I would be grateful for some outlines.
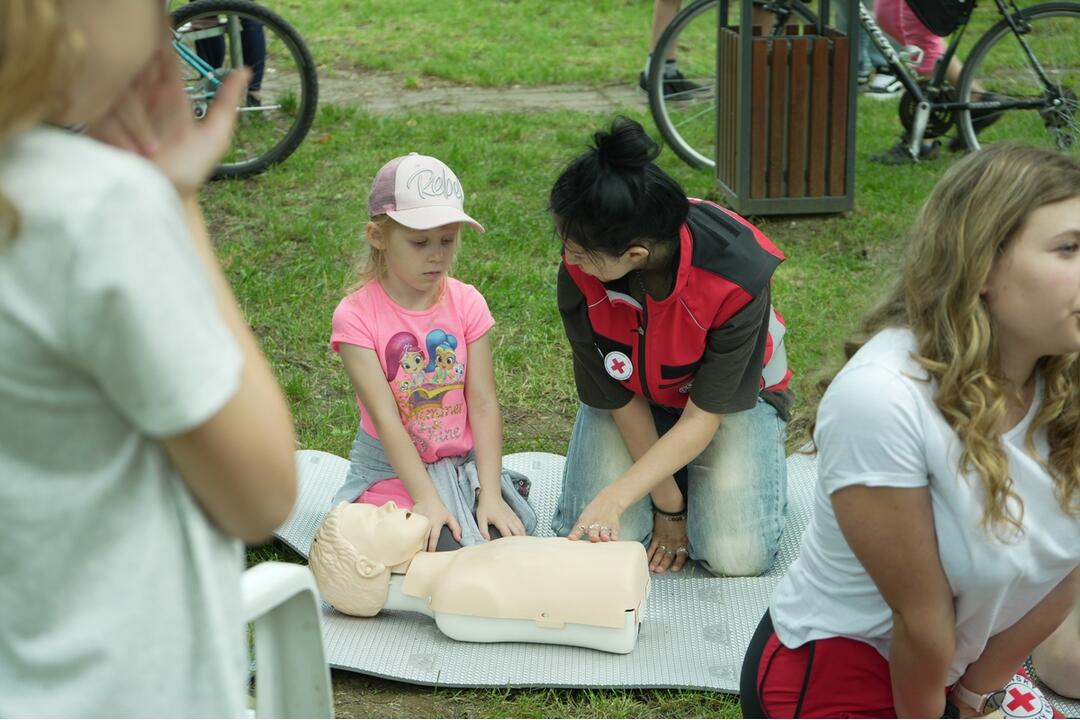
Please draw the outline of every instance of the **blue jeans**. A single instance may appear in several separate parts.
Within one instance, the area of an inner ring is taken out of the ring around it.
[[[707,447],[688,466],[688,555],[714,575],[755,576],[767,571],[774,561],[785,524],[787,507],[787,479],[784,440],[786,425],[772,406],[760,399],[754,409],[724,416],[719,430]],[[564,469],[561,493],[551,527],[556,535],[567,536],[585,507],[603,489],[632,466],[632,460],[610,411],[580,405],[574,426]],[[621,514],[619,536],[621,540],[637,540],[648,546],[653,528],[653,511],[649,495]]]
[[[859,45],[859,63],[858,70],[859,74],[868,75],[875,68],[887,67],[887,61],[880,51],[862,27],[858,17],[854,18],[854,23],[849,24],[847,16],[847,6],[841,1],[835,5],[837,17],[837,26],[844,29],[848,36],[856,38]]]

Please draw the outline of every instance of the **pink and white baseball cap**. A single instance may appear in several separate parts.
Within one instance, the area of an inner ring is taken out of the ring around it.
[[[480,232],[484,232],[483,226],[463,211],[464,194],[459,180],[446,164],[433,157],[411,153],[389,161],[378,171],[369,196],[368,207],[370,217],[384,213],[405,227],[417,230],[425,230],[457,222],[466,222]]]

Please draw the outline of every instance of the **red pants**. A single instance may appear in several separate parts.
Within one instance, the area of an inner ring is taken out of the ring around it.
[[[895,718],[889,664],[872,646],[860,641],[837,637],[811,641],[796,649],[784,647],[774,632],[770,616],[767,610],[749,644],[743,666],[740,684],[740,697],[744,718],[795,717],[869,718]],[[1003,709],[1006,717],[1063,717],[1031,682],[1026,672],[1022,668],[1007,686]]]
[[[890,673],[887,661],[869,644],[845,638],[831,638],[814,641],[793,650],[782,645],[774,631],[767,611],[750,644],[744,665],[741,683],[741,696],[744,717],[788,718],[803,717],[864,718],[896,718],[892,698]]]

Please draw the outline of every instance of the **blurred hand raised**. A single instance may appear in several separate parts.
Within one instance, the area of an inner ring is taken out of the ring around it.
[[[202,121],[196,121],[179,73],[177,59],[170,45],[162,45],[133,81],[131,86],[105,115],[87,128],[88,135],[109,144],[142,155],[159,167],[174,185],[182,198],[194,195],[210,175],[228,148],[237,114],[251,72],[246,68],[229,74],[220,86],[208,113]]]

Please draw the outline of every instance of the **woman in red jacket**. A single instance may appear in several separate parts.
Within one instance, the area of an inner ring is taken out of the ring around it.
[[[558,303],[572,352],[580,406],[571,439],[553,531],[571,538],[639,540],[646,544],[653,571],[680,570],[689,556],[718,575],[758,575],[769,568],[775,556],[786,515],[785,427],[791,402],[782,318],[771,307],[770,280],[784,255],[746,220],[712,203],[687,198],[681,187],[652,162],[660,150],[637,123],[621,117],[560,175],[550,192],[550,210],[564,248],[558,283]]]

